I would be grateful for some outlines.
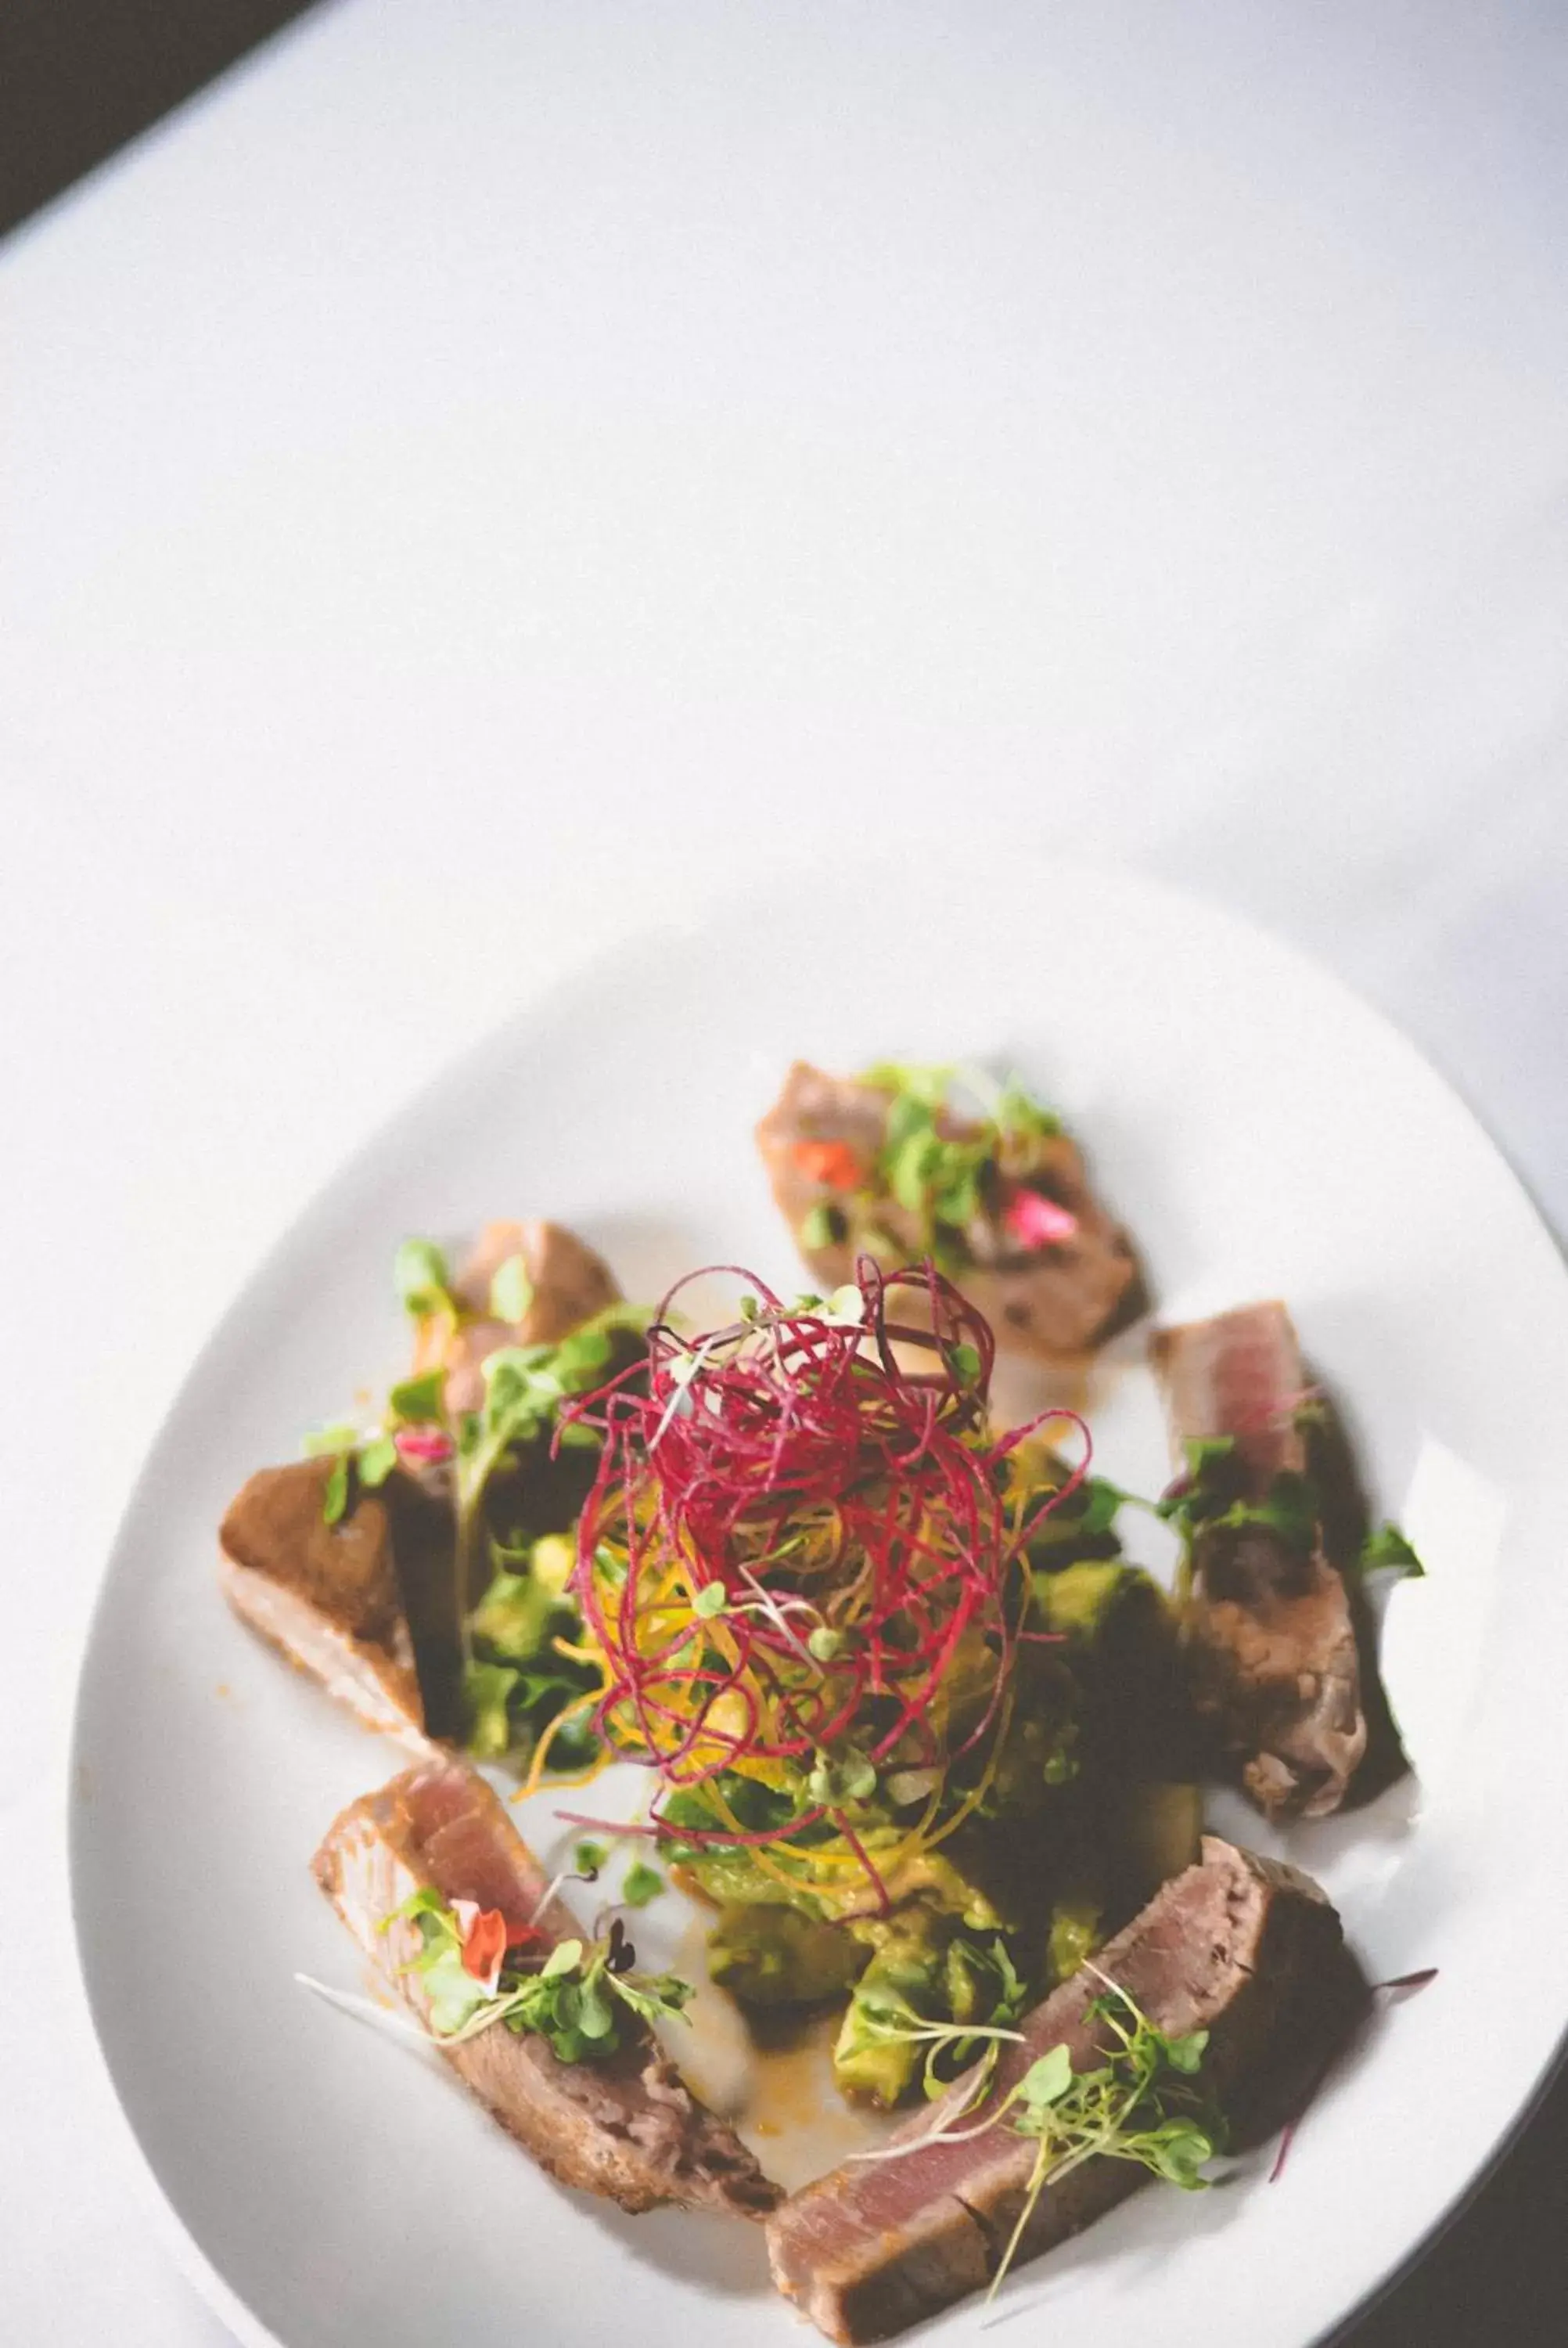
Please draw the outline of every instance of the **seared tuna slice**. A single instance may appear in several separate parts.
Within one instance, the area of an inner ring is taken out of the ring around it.
[[[650,2031],[628,2014],[619,2049],[608,2057],[564,2064],[542,2038],[497,2025],[442,2051],[451,2065],[507,2129],[556,2178],[641,2212],[665,2203],[759,2218],[776,2203],[778,2193],[733,2133],[692,2095]],[[428,1885],[448,1904],[461,1898],[500,1911],[511,1925],[541,1928],[550,1942],[579,1935],[576,1922],[559,1898],[540,1906],[548,1888],[543,1870],[486,1782],[458,1763],[437,1762],[405,1773],[344,1811],[330,1829],[313,1862],[316,1879],[366,1954],[417,2018],[427,2013],[420,1974],[403,1970],[422,1946],[414,1921],[385,1921],[418,1890]]]
[[[220,1575],[226,1593],[241,1616],[372,1728],[394,1733],[423,1751],[426,1737],[454,1735],[458,1725],[451,1510],[399,1468],[374,1492],[360,1491],[351,1510],[330,1525],[323,1513],[333,1459],[319,1457],[258,1471],[232,1501],[220,1528]]]
[[[1337,1808],[1367,1747],[1367,1729],[1352,1604],[1344,1579],[1325,1556],[1316,1496],[1304,1481],[1308,1457],[1300,1416],[1305,1375],[1295,1332],[1284,1304],[1268,1301],[1161,1333],[1154,1347],[1178,1462],[1186,1467],[1189,1445],[1221,1441],[1229,1448],[1195,1470],[1195,1488],[1208,1480],[1216,1501],[1240,1508],[1241,1521],[1206,1525],[1194,1515],[1190,1544],[1192,1584],[1184,1629],[1194,1705],[1223,1761],[1267,1815],[1323,1816]],[[1302,1520],[1293,1529],[1276,1508],[1274,1522],[1246,1513],[1293,1489]]]
[[[1167,2038],[1208,2031],[1200,2079],[1225,2113],[1235,2146],[1257,2140],[1291,2117],[1363,2011],[1367,1992],[1331,1905],[1304,1875],[1207,1838],[1200,1862],[1165,1884],[1144,1910],[1097,1954],[1097,1972],[1126,1993]],[[1003,2118],[983,2134],[890,2158],[847,2164],[791,2197],[767,2222],[774,2280],[831,2339],[850,2344],[882,2340],[983,2287],[996,2272],[1025,2202],[1037,2148]],[[1064,2044],[1075,2072],[1093,2069],[1112,2045],[1102,2018],[1091,2011],[1105,1982],[1081,1970],[1031,2012],[1022,2026],[1026,2044],[1003,2046],[992,2087],[970,2113],[965,2079],[896,2132],[893,2144],[915,2142],[950,2116],[958,2127],[977,2128],[1040,2056]],[[1130,2161],[1098,2157],[1043,2190],[1014,2258],[1031,2259],[1073,2233],[1148,2180],[1148,2171]]]
[[[621,1300],[621,1290],[604,1262],[566,1228],[544,1220],[489,1223],[453,1282],[453,1293],[467,1317],[453,1330],[448,1320],[433,1317],[421,1323],[415,1351],[415,1373],[443,1365],[447,1370],[445,1397],[450,1414],[480,1408],[484,1398],[482,1363],[503,1346],[556,1344],[580,1324]],[[497,1272],[513,1256],[522,1257],[529,1300],[520,1320],[510,1322],[494,1317],[490,1310],[491,1283]]]
[[[938,1265],[992,1323],[1001,1346],[1055,1361],[1075,1361],[1091,1352],[1144,1309],[1143,1284],[1132,1243],[1093,1194],[1077,1145],[1055,1129],[1021,1138],[1005,1168],[989,1161],[979,1169],[973,1204],[961,1227],[944,1227],[934,1235]],[[929,1217],[891,1195],[881,1169],[896,1095],[876,1084],[832,1076],[802,1061],[792,1068],[778,1100],[757,1128],[757,1142],[776,1200],[819,1287],[825,1292],[852,1279],[857,1254],[867,1250],[885,1264],[917,1262],[934,1248]],[[960,1143],[978,1139],[983,1129],[944,1111],[938,1128],[943,1138]]]

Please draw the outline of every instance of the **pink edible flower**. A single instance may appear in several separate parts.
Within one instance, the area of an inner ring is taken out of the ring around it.
[[[405,1426],[396,1430],[394,1439],[400,1457],[418,1464],[439,1464],[453,1456],[455,1447],[451,1437],[438,1427]]]
[[[1063,1207],[1035,1190],[1020,1185],[1014,1189],[1007,1203],[1003,1219],[1006,1231],[1025,1247],[1035,1248],[1058,1244],[1073,1237],[1079,1229],[1077,1218]]]

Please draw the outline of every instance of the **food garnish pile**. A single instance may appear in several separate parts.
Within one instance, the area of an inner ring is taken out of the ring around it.
[[[310,1437],[304,1461],[254,1476],[224,1520],[224,1579],[237,1611],[364,1718],[414,1747],[420,1763],[343,1816],[316,1856],[318,1878],[417,2026],[554,2174],[639,2209],[662,2200],[766,2217],[774,2278],[833,2338],[876,2339],[1004,2274],[1149,2175],[1201,2187],[1215,2157],[1285,2124],[1368,2002],[1332,1909],[1308,1880],[1201,1833],[1202,1780],[1232,1777],[1273,1818],[1324,1816],[1380,1767],[1364,1576],[1420,1567],[1398,1529],[1362,1522],[1330,1406],[1304,1371],[1286,1308],[1269,1302],[1153,1334],[1178,1475],[1143,1500],[1091,1473],[1090,1427],[1068,1408],[1002,1427],[990,1405],[998,1347],[1077,1366],[1146,1309],[1144,1272],[1059,1118],[1018,1086],[900,1064],[844,1080],[800,1065],[758,1130],[764,1163],[818,1288],[796,1296],[733,1272],[731,1318],[693,1327],[681,1282],[653,1312],[628,1306],[600,1258],[552,1224],[493,1225],[458,1272],[425,1240],[399,1250],[396,1285],[415,1326],[414,1365],[376,1415]],[[786,2199],[738,2135],[691,2093],[670,2058],[693,1984],[638,1966],[635,1911],[672,1881],[708,1910],[708,1972],[752,2016],[836,2013],[834,2072],[845,2096],[909,2114],[883,2146]],[[578,1796],[576,1864],[550,1881],[477,1767],[583,1788],[616,1762],[647,1771],[647,1798],[630,1824]],[[582,1929],[564,1887],[596,1880],[612,1841],[635,1852],[614,1911]],[[1126,1554],[1156,1516],[1181,1536],[1173,1596]]]

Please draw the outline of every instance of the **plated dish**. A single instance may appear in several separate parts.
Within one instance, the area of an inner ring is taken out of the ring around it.
[[[203,1479],[233,1606],[303,1669],[280,1673],[220,1611],[192,1640],[207,1686],[205,1729],[179,1662],[170,1683],[174,1754],[205,1738],[213,1784],[177,1800],[225,1817],[213,1943],[247,1932],[246,2116],[262,2145],[290,2126],[314,2179],[267,2186],[313,2245],[305,2263],[353,2240],[366,2213],[343,2179],[350,2143],[377,2190],[425,2207],[406,2166],[435,2172],[464,2323],[502,2338],[508,2291],[501,2230],[542,2217],[585,2231],[569,2293],[535,2279],[559,2324],[600,2303],[629,2260],[649,2285],[650,2323],[720,2338],[761,2322],[770,2266],[778,2287],[831,2338],[885,2337],[936,2312],[958,2330],[1069,2291],[1086,2312],[1146,2288],[1140,2247],[1158,2243],[1175,2337],[1197,2337],[1216,2244],[1269,2241],[1337,2189],[1347,2111],[1378,2110],[1378,2082],[1407,2126],[1416,2051],[1463,1974],[1465,1908],[1420,1890],[1478,1691],[1450,1632],[1491,1589],[1497,1528],[1472,1480],[1433,1486],[1425,1440],[1494,1424],[1472,1396],[1467,1422],[1405,1353],[1389,1401],[1389,1333],[1430,1263],[1432,1224],[1385,1219],[1370,1240],[1348,1234],[1343,1189],[1307,1184],[1249,1227],[1223,1169],[1220,1209],[1197,1245],[1190,1226],[1202,1186],[1227,1163],[1212,1121],[1232,1025],[1179,1071],[1183,1114],[1173,1122],[1163,1060],[1173,1031],[1051,980],[1071,1048],[1010,1053],[1031,1080],[993,1088],[983,1073],[876,1061],[888,1019],[874,982],[851,1049],[795,1070],[767,1110],[768,1066],[702,1065],[701,1162],[684,1192],[673,1173],[690,1149],[690,1095],[662,1120],[645,1098],[647,1148],[616,1178],[613,1210],[581,1169],[607,1164],[603,1108],[573,1096],[564,1037],[534,1055],[535,1102],[564,1138],[518,1194],[516,1123],[495,1118],[496,1075],[452,1087],[425,1132],[462,1136],[311,1241],[309,1276],[247,1307],[243,1352],[287,1360],[245,1407],[210,1363],[230,1493]],[[234,2224],[188,2172],[181,2209],[241,2276],[260,2338],[415,2338],[433,2315],[404,2250],[375,2220],[374,2336],[364,2308],[247,2272]],[[99,2024],[118,2075],[138,1984],[95,1960],[92,1887],[127,1884],[102,1718],[85,1694],[77,1900]],[[1461,1197],[1500,1220],[1518,1203],[1460,1111],[1407,1086],[1400,1119],[1440,1138]],[[182,1653],[190,1569],[161,1584],[132,1640],[156,1626],[166,1653]],[[782,991],[759,1023],[781,1071],[804,1016]],[[511,1200],[582,1217],[476,1231],[485,1208]],[[393,1259],[408,1330],[400,1364],[374,1295]],[[1275,1152],[1285,1104],[1254,1092],[1249,1148]],[[385,1334],[301,1353],[293,1323]],[[1369,1984],[1439,1973],[1395,2018]],[[1311,2124],[1267,2187],[1276,2137],[1310,2101]],[[1268,2337],[1310,2338],[1301,2296]],[[287,1460],[302,1420],[350,1402]],[[223,2101],[204,2054],[188,2094]]]
[[[392,1270],[412,1327],[409,1369],[369,1411],[308,1435],[303,1459],[253,1474],[222,1519],[221,1580],[237,1613],[354,1715],[427,1756],[343,1813],[316,1854],[316,1878],[410,2023],[551,2176],[637,2213],[663,2203],[764,2220],[774,2281],[836,2343],[872,2343],[1004,2278],[1152,2178],[1196,2192],[1227,2155],[1293,2123],[1372,1996],[1327,1897],[1307,1876],[1201,1831],[1203,1781],[1232,1777],[1269,1818],[1332,1816],[1365,1777],[1376,1652],[1368,1578],[1422,1571],[1402,1531],[1369,1521],[1343,1425],[1273,1299],[1153,1334],[1175,1475],[1143,1499],[1095,1472],[1090,1420],[1059,1401],[1007,1427],[991,1396],[999,1350],[1078,1373],[1144,1309],[1149,1285],[1133,1241],[1101,1201],[1062,1117],[1012,1076],[886,1061],[847,1077],[796,1063],[757,1132],[776,1203],[820,1288],[790,1296],[741,1275],[732,1317],[695,1327],[680,1308],[693,1277],[641,1309],[576,1233],[543,1220],[491,1223],[456,1270],[429,1238],[405,1238]],[[910,2117],[791,2196],[672,2061],[698,1983],[637,1962],[636,1914],[671,1887],[702,1903],[706,1978],[757,2031],[830,2020],[834,2087],[850,2100]],[[618,1761],[641,1768],[651,1791],[630,1821],[581,1813],[574,1862],[548,1874],[478,1767],[509,1768],[522,1797],[555,1778],[586,1789]],[[1135,1517],[1173,1528],[1180,1553],[1170,1594],[1138,1562]],[[1406,1768],[1384,1704],[1373,1790]],[[613,1844],[639,1853],[612,1902],[596,1890]]]

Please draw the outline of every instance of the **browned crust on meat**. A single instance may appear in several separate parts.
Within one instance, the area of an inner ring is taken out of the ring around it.
[[[382,1730],[400,1723],[422,1730],[424,1711],[411,1635],[396,1572],[388,1509],[380,1496],[363,1495],[350,1515],[329,1526],[322,1512],[332,1460],[321,1457],[261,1470],[251,1478],[226,1512],[220,1532],[221,1583],[237,1613],[299,1669],[322,1681],[369,1726]]]
[[[1326,1816],[1339,1807],[1366,1751],[1368,1735],[1352,1603],[1344,1580],[1317,1540],[1309,1555],[1298,1555],[1264,1529],[1202,1533],[1193,1546],[1193,1589],[1184,1611],[1184,1640],[1194,1705],[1220,1762],[1268,1816]],[[1294,1330],[1284,1304],[1273,1299],[1158,1334],[1153,1354],[1164,1387],[1177,1464],[1186,1439],[1233,1437],[1260,1498],[1274,1474],[1307,1468],[1306,1440],[1290,1407],[1305,1379]]]
[[[333,1460],[323,1457],[258,1471],[231,1503],[220,1528],[220,1581],[237,1613],[300,1670],[313,1677],[368,1726],[401,1735],[422,1748],[425,1736],[454,1737],[462,1725],[454,1581],[451,1507],[399,1468],[375,1491],[355,1490],[351,1509],[334,1524],[326,1523],[323,1509]]]
[[[1200,1864],[1168,1884],[1096,1961],[1168,2034],[1210,2030],[1204,2075],[1228,2113],[1237,2143],[1255,2141],[1286,2120],[1365,2006],[1365,1983],[1344,1947],[1337,1917],[1317,1887],[1295,1871],[1207,1838]],[[830,2338],[853,2344],[884,2338],[979,2288],[994,2274],[1026,2196],[1034,2148],[1003,2125],[967,2145],[937,2146],[891,2162],[843,2168],[794,2196],[768,2222],[774,2280]],[[1082,1972],[1057,1991],[1025,2021],[1026,2045],[1005,2049],[989,2104],[994,2110],[1025,2068],[1052,2045],[1065,2044],[1076,2070],[1099,2060],[1098,2024],[1088,2010],[1102,1984]],[[1146,2182],[1146,2172],[1128,2163],[1096,2161],[1042,2194],[1017,2256],[1032,2259]],[[962,2109],[963,2083],[937,2109],[916,2116],[898,2134],[907,2141]]]
[[[991,1208],[978,1214],[966,1235],[971,1260],[956,1279],[966,1296],[992,1323],[999,1345],[1058,1364],[1080,1363],[1144,1310],[1147,1292],[1131,1238],[1105,1210],[1091,1186],[1079,1148],[1068,1136],[1040,1137],[1024,1175],[1077,1218],[1075,1235],[1050,1247],[1021,1250]],[[775,1199],[819,1287],[827,1291],[853,1278],[859,1240],[853,1226],[833,1244],[808,1249],[800,1239],[801,1226],[817,1205],[844,1210],[844,1195],[803,1172],[794,1153],[802,1140],[841,1140],[867,1161],[883,1145],[891,1096],[885,1091],[795,1062],[776,1101],[756,1128],[756,1140]],[[914,1262],[922,1251],[918,1220],[889,1199],[876,1206],[875,1222]]]
[[[669,2203],[758,2218],[774,2206],[779,2195],[737,2137],[693,2096],[650,2033],[634,2025],[609,2060],[563,2065],[541,2039],[496,2028],[460,2046],[441,2048],[445,2059],[508,2132],[561,2182],[609,2198],[634,2213]],[[330,1828],[312,1864],[317,1881],[390,1985],[423,2020],[419,1977],[402,1970],[420,1946],[415,1925],[384,1922],[419,1884],[433,1883],[444,1898],[476,1897],[525,1921],[536,1913],[543,1872],[485,1781],[453,1762],[409,1772],[347,1808]],[[537,1919],[557,1939],[575,1931],[569,1912],[558,1900]],[[432,1802],[456,1812],[450,1824],[432,1828]]]

